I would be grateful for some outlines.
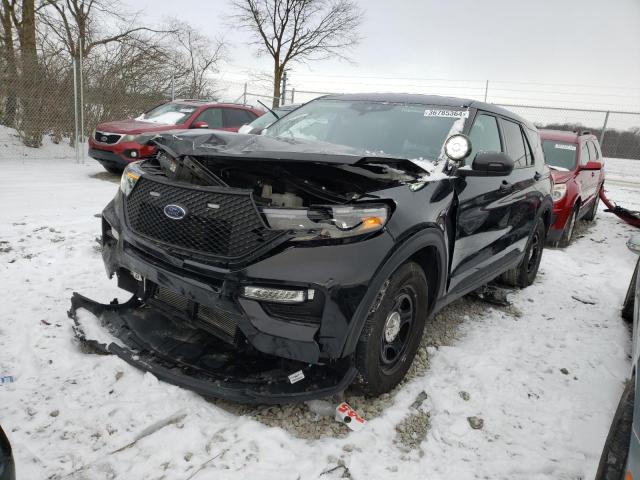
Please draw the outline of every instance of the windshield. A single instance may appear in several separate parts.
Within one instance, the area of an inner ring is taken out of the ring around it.
[[[436,160],[440,157],[443,143],[451,134],[461,132],[468,110],[458,110],[442,107],[433,108],[429,106],[414,104],[401,104],[382,102],[334,100],[315,100],[301,107],[278,121],[268,128],[266,135],[281,138],[291,138],[324,142],[352,147],[368,155],[418,159]]]
[[[138,117],[137,120],[161,124],[174,125],[184,123],[195,111],[197,107],[178,103],[166,103],[151,110]]]
[[[252,131],[256,129],[262,130],[262,129],[266,128],[274,122],[277,118],[271,112],[267,111],[259,117],[250,123],[249,124]]]
[[[577,148],[575,144],[550,140],[543,140],[543,149],[547,165],[563,168],[569,170],[573,170],[576,165],[576,156]]]

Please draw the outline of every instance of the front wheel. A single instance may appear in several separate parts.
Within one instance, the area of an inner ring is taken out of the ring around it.
[[[546,229],[543,221],[540,217],[537,221],[533,232],[526,247],[524,257],[518,266],[502,274],[500,280],[504,283],[510,286],[524,288],[532,284],[536,278],[541,260],[546,234]]]
[[[629,323],[633,322],[634,303],[635,295],[635,291],[637,279],[639,274],[640,266],[640,259],[636,264],[625,298],[622,309],[621,314],[622,318]]]
[[[356,350],[356,365],[361,377],[360,386],[365,394],[375,396],[392,390],[404,377],[414,358],[420,343],[428,310],[428,291],[427,280],[422,269],[417,263],[408,262],[397,269],[383,285],[375,301],[374,310],[370,312],[358,342]]]
[[[568,247],[572,240],[573,235],[578,214],[578,206],[576,205],[573,209],[571,214],[567,221],[561,237],[557,245],[562,248]]]
[[[613,419],[601,456],[596,475],[595,480],[621,480],[624,478],[625,470],[629,449],[632,430],[634,398],[635,379],[631,378],[627,382]]]
[[[585,221],[589,221],[590,222],[594,220],[597,214],[600,198],[600,191],[598,190],[592,206],[587,214],[583,217]]]

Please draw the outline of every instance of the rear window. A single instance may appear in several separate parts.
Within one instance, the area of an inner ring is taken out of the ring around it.
[[[545,156],[545,160],[548,165],[563,168],[569,170],[573,170],[576,165],[577,147],[575,144],[550,140],[543,140],[543,149]]]

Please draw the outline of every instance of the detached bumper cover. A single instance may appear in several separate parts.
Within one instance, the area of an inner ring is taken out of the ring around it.
[[[116,355],[133,366],[153,374],[161,380],[196,392],[202,395],[241,403],[262,404],[277,404],[303,401],[332,395],[346,389],[356,376],[356,370],[349,357],[326,365],[314,365],[264,354],[251,348],[241,349],[231,346],[209,334],[177,320],[158,310],[141,303],[135,296],[126,303],[100,304],[74,292],[68,317],[74,320],[74,334],[84,346],[95,352]],[[291,382],[289,377],[295,373],[300,378],[300,370],[304,376],[302,380]]]

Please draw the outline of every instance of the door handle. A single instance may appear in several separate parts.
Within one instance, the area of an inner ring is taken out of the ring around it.
[[[535,172],[535,173],[533,177],[533,178],[535,181],[539,181],[542,177],[542,176],[539,172]]]

